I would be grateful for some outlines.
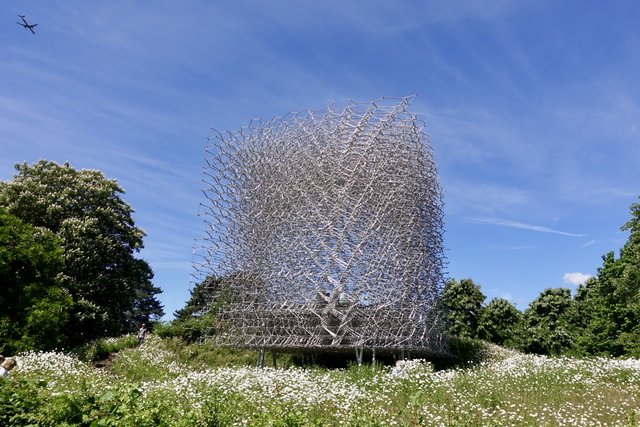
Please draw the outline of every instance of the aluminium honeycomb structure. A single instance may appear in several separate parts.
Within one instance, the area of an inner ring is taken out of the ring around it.
[[[320,110],[307,110],[266,121],[254,120],[238,131],[222,133],[212,129],[206,153],[204,214],[206,230],[195,260],[196,281],[207,281],[216,320],[207,335],[220,345],[261,349],[339,351],[351,350],[384,351],[412,351],[437,353],[443,351],[441,311],[439,307],[444,271],[442,194],[429,138],[422,132],[423,124],[408,109],[411,98],[385,98],[369,103],[352,102],[340,108],[333,105]]]

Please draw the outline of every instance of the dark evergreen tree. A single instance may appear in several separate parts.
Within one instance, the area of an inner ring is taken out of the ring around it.
[[[200,317],[209,311],[210,305],[214,303],[213,299],[222,282],[222,279],[214,276],[210,276],[193,287],[190,291],[190,297],[183,308],[175,311],[174,315],[177,320],[184,320],[195,317]]]
[[[139,270],[137,274],[140,277],[146,277],[146,280],[140,283],[136,293],[131,312],[125,314],[129,327],[130,331],[138,329],[142,323],[148,327],[164,315],[163,306],[155,296],[163,291],[152,284],[153,274],[152,270],[146,262],[137,258],[130,266]]]
[[[196,284],[190,291],[190,297],[183,308],[174,311],[175,320],[163,330],[160,332],[168,336],[177,336],[188,342],[194,342],[200,340],[206,335],[213,333],[215,318],[220,307],[224,302],[226,293],[222,292],[223,280],[215,276],[209,276],[201,282]]]

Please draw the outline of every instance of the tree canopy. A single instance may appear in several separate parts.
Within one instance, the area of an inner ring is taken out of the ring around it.
[[[565,288],[550,288],[545,290],[532,302],[524,313],[523,340],[522,346],[525,351],[544,354],[559,354],[572,347],[574,338],[571,312],[572,304],[571,290]]]
[[[190,291],[190,297],[183,308],[175,311],[174,315],[177,320],[184,320],[195,317],[200,317],[209,311],[209,306],[212,302],[214,297],[214,291],[221,282],[220,278],[209,276],[204,280],[196,284]]]
[[[456,336],[467,338],[476,338],[478,333],[478,321],[479,321],[485,296],[480,290],[480,286],[475,284],[472,279],[463,279],[459,281],[452,279],[445,284],[442,296],[442,300],[446,313],[446,318],[449,324],[449,331]]]
[[[603,256],[603,264],[596,277],[590,280],[578,289],[576,300],[578,316],[576,320],[582,331],[576,342],[576,349],[583,354],[640,356],[640,203],[633,203],[630,208],[631,218],[621,227],[621,231],[631,231],[628,240],[621,249],[617,259],[612,251]]]
[[[497,344],[512,347],[516,347],[522,315],[511,302],[503,298],[493,298],[483,309],[478,324],[478,337]]]
[[[0,293],[0,353],[9,354],[22,350],[39,349],[52,349],[65,343],[71,298],[59,285],[58,281],[63,265],[63,253],[59,241],[50,231],[26,224],[0,207],[0,282],[2,286]]]
[[[124,192],[115,180],[105,178],[101,172],[93,170],[76,170],[67,163],[62,165],[43,160],[31,165],[25,163],[16,165],[17,173],[11,181],[0,183],[0,205],[23,222],[49,230],[59,239],[62,248],[63,266],[59,277],[60,285],[74,299],[70,327],[74,334],[73,339],[79,342],[99,336],[120,334],[134,329],[136,323],[163,315],[162,307],[154,295],[162,291],[151,283],[153,273],[148,264],[134,255],[143,247],[144,232],[135,225],[132,215],[133,209],[120,197]]]

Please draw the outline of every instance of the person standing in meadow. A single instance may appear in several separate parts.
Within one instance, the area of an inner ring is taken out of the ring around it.
[[[144,340],[146,336],[147,332],[146,325],[144,324],[142,324],[139,330],[137,336],[139,346]]]

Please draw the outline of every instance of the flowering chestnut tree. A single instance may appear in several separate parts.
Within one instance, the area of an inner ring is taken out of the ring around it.
[[[31,165],[25,163],[16,165],[17,173],[11,181],[0,183],[0,205],[24,222],[50,230],[59,238],[63,249],[64,264],[60,278],[61,285],[72,297],[73,305],[70,329],[73,334],[72,341],[80,342],[100,336],[120,334],[134,329],[138,323],[163,315],[162,306],[154,296],[162,291],[151,283],[153,273],[148,264],[134,255],[143,247],[144,232],[135,225],[132,215],[133,209],[120,197],[124,192],[115,180],[108,179],[98,170],[76,170],[67,163],[60,165],[54,162],[42,160]]]

